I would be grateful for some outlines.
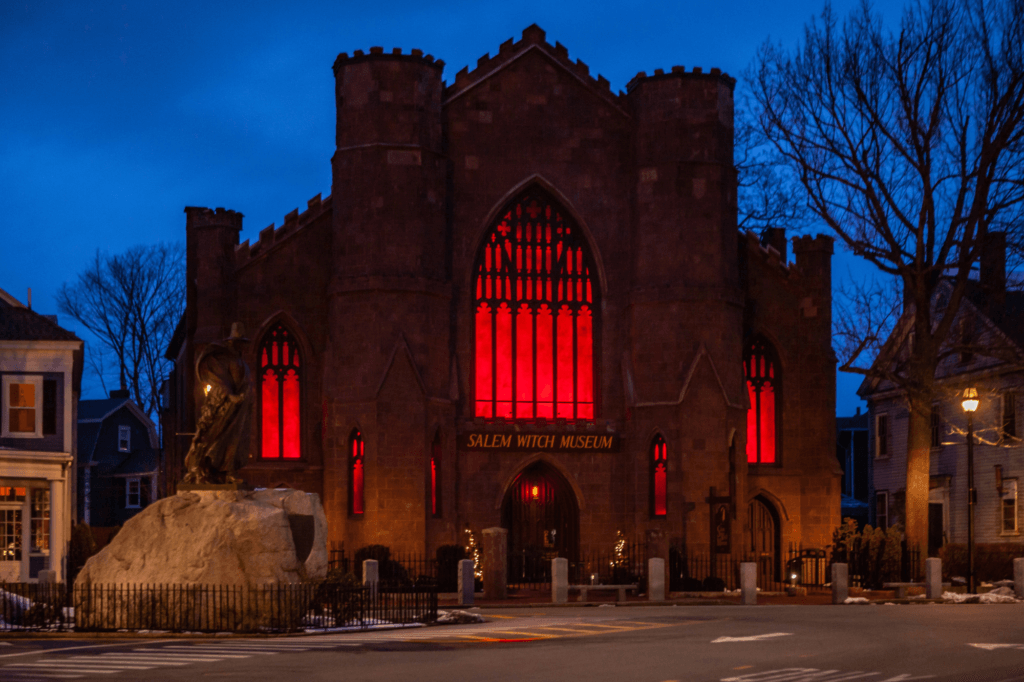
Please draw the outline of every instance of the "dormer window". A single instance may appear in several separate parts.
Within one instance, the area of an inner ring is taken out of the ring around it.
[[[131,451],[130,438],[131,440],[131,426],[121,425],[118,428],[118,451],[126,453]]]

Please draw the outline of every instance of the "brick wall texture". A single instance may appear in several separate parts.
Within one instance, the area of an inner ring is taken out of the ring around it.
[[[333,540],[352,548],[379,542],[397,551],[433,552],[441,545],[463,542],[463,531],[502,525],[505,495],[518,474],[537,461],[576,498],[565,502],[578,518],[578,550],[610,551],[618,530],[637,540],[655,536],[693,551],[710,550],[710,495],[730,498],[732,551],[742,555],[749,548],[747,510],[755,497],[770,507],[777,521],[777,543],[820,547],[840,520],[839,476],[835,444],[835,361],[830,344],[832,240],[823,236],[793,239],[794,262],[737,227],[736,171],[733,165],[733,79],[715,70],[641,73],[618,95],[534,25],[446,85],[441,79],[442,63],[419,52],[340,55],[335,65],[338,124],[331,195],[261,232],[257,243],[237,244],[242,215],[221,209],[187,208],[188,306],[173,384],[177,392],[165,428],[188,434],[202,396],[192,377],[192,360],[205,344],[227,336],[232,322],[242,322],[251,343],[248,360],[257,368],[256,346],[272,325],[285,324],[302,351],[300,460],[264,460],[259,453],[259,414],[254,415],[253,458],[242,474],[254,486],[294,486],[322,496]],[[595,387],[598,411],[591,420],[505,421],[474,418],[474,274],[483,238],[507,202],[533,187],[545,191],[582,230],[596,273]],[[745,460],[747,394],[742,362],[745,342],[757,334],[775,345],[781,377],[781,446],[776,465],[748,465]],[[460,448],[459,437],[470,432],[511,432],[515,430],[548,434],[615,434],[622,440],[618,452],[480,451]],[[660,433],[668,449],[667,516],[650,518],[650,443]],[[365,514],[349,515],[349,437],[358,428],[365,442]],[[441,515],[431,515],[429,456],[436,436],[441,441]],[[169,447],[169,462],[179,470],[189,441],[179,436]]]

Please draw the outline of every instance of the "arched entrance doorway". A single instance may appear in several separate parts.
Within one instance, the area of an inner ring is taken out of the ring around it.
[[[769,501],[760,496],[753,499],[748,507],[749,549],[752,559],[758,563],[758,585],[764,585],[779,581],[780,571],[779,563],[781,530],[777,511]]]
[[[574,562],[578,559],[579,536],[579,509],[574,491],[566,479],[549,463],[537,462],[528,467],[517,476],[505,494],[502,507],[502,526],[508,530],[509,584],[550,581],[551,558],[562,557]]]

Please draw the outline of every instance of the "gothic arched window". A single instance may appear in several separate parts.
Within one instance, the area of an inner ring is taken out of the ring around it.
[[[651,516],[655,518],[663,518],[667,516],[667,446],[663,437],[659,434],[652,440],[650,456],[651,477],[650,481],[651,495]]]
[[[364,442],[360,431],[356,429],[352,433],[349,440],[349,461],[348,465],[349,493],[349,515],[362,515],[365,509],[364,500]]]
[[[778,462],[780,428],[781,420],[781,385],[777,356],[772,345],[762,338],[757,338],[749,344],[745,355],[744,366],[750,405],[747,416],[747,435],[746,448],[748,464],[773,464]]]
[[[442,517],[441,473],[442,451],[440,433],[437,433],[431,446],[430,467],[430,493],[431,515],[436,518]]]
[[[259,352],[260,372],[259,378],[261,445],[261,458],[266,459],[298,459],[301,454],[301,373],[300,354],[296,343],[286,328],[279,323],[268,332],[261,343]]]
[[[595,334],[598,326],[594,269],[580,229],[547,194],[534,187],[509,204],[490,229],[478,255],[475,270],[475,417],[508,419],[593,419],[595,415]]]

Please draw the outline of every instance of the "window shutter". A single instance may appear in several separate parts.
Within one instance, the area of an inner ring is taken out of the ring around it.
[[[44,380],[43,385],[43,416],[42,429],[43,435],[55,435],[57,432],[57,380]]]

